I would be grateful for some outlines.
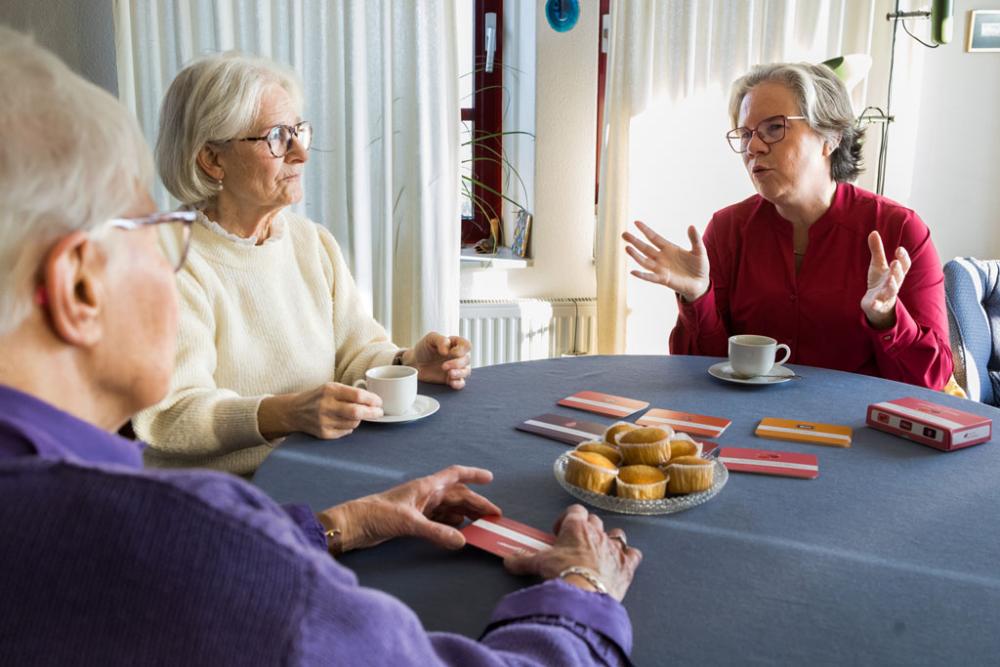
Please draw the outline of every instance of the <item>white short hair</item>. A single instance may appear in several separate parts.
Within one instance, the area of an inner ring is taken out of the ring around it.
[[[136,121],[111,94],[76,75],[54,55],[34,43],[32,38],[0,25],[0,126],[4,135],[0,145],[0,336],[18,327],[32,309],[32,296],[43,256],[57,239],[76,230],[87,230],[108,219],[123,215],[135,202],[137,187],[150,187],[152,176],[152,157]]]
[[[169,86],[161,107],[159,133],[156,146],[156,161],[161,179],[168,191],[183,204],[201,208],[213,201],[220,189],[219,185],[197,165],[197,155],[206,144],[230,140],[250,131],[257,118],[262,97],[268,87],[276,84],[288,92],[297,108],[302,109],[302,91],[297,75],[290,69],[270,60],[232,51],[200,58],[184,68]]]

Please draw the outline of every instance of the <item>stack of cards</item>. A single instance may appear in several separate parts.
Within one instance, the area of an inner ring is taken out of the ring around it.
[[[811,479],[817,478],[819,474],[817,455],[788,452],[782,452],[752,449],[723,447],[719,452],[718,460],[724,464],[728,470],[736,472],[743,472]]]
[[[544,414],[525,421],[515,428],[572,445],[576,445],[585,441],[602,439],[606,426],[599,423],[584,421],[553,414]]]
[[[502,557],[520,553],[534,553],[550,548],[555,542],[555,535],[503,517],[492,516],[481,518],[468,524],[461,530],[468,544]]]
[[[673,430],[699,436],[714,438],[720,437],[731,423],[728,419],[663,409],[651,409],[635,422],[644,426],[670,426]]]
[[[834,446],[839,447],[850,447],[851,443],[852,429],[848,426],[784,419],[769,418],[761,419],[755,433],[759,437]]]
[[[559,405],[575,408],[613,417],[624,418],[649,406],[648,402],[592,391],[582,391],[558,401]]]

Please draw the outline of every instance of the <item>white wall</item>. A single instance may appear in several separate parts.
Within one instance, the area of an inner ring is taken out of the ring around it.
[[[55,52],[71,69],[117,96],[117,75],[115,54],[112,4],[111,0],[1,0],[0,5],[0,22],[20,31],[33,34],[37,43]]]
[[[973,9],[1000,9],[1000,0],[955,0],[955,28],[952,42],[925,53],[917,138],[910,200],[906,204],[917,212],[929,226],[942,262],[957,256],[1000,257],[1000,52],[968,54],[965,50],[968,26],[968,12]],[[890,155],[894,148],[890,140]]]
[[[595,208],[594,201],[598,35],[598,3],[590,0],[580,3],[581,13],[578,24],[569,32],[557,33],[548,26],[544,13],[544,0],[538,0],[536,17],[535,188],[534,216],[530,242],[533,264],[528,268],[509,270],[463,268],[461,298],[568,297],[592,297],[597,293],[593,257]]]

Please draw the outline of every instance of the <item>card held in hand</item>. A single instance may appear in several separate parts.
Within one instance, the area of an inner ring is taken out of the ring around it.
[[[719,450],[718,459],[729,471],[793,477],[805,479],[816,479],[819,474],[817,455],[791,452],[784,452],[742,448],[723,447]]]
[[[535,434],[572,445],[576,445],[589,440],[601,440],[607,426],[598,423],[585,421],[554,414],[544,414],[527,420],[515,427],[519,430]]]
[[[555,542],[556,536],[505,517],[491,516],[478,519],[466,525],[461,530],[468,544],[501,557],[519,553],[533,554],[551,547]]]
[[[581,391],[558,401],[559,405],[575,408],[613,417],[621,418],[626,417],[649,406],[648,402],[628,398],[600,392],[588,391]]]

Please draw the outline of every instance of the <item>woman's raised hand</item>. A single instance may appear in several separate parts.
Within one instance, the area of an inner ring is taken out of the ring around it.
[[[321,512],[319,518],[322,525],[341,530],[343,551],[370,547],[395,537],[408,536],[420,537],[447,549],[457,549],[465,546],[465,538],[457,528],[466,518],[475,519],[484,516],[501,514],[501,509],[487,499],[468,488],[467,484],[488,484],[492,479],[492,473],[485,469],[454,465],[434,474],[416,479],[383,492],[346,502]]]
[[[896,322],[895,307],[898,295],[911,264],[911,260],[906,249],[901,246],[897,248],[894,261],[888,263],[881,237],[877,231],[872,231],[868,237],[868,243],[871,254],[871,259],[867,279],[867,291],[861,301],[861,307],[872,327],[881,330],[888,329],[894,326]]]
[[[706,249],[694,225],[688,228],[688,235],[692,249],[686,250],[662,237],[642,222],[636,221],[636,225],[646,238],[648,243],[628,232],[623,233],[622,238],[630,245],[626,246],[626,252],[646,271],[632,270],[631,274],[641,279],[666,286],[679,294],[687,301],[693,301],[703,295],[709,288],[709,262]]]
[[[578,566],[592,570],[606,587],[610,595],[620,601],[624,598],[633,578],[635,571],[642,559],[642,551],[628,545],[624,532],[618,527],[605,532],[602,520],[595,514],[591,514],[581,505],[573,504],[558,519],[554,528],[557,538],[552,548],[529,555],[522,554],[507,556],[504,562],[507,569],[514,574],[532,574],[548,579],[554,578],[569,567]],[[572,582],[585,588],[589,587],[584,579]]]
[[[404,365],[415,367],[418,371],[418,380],[447,385],[453,389],[462,389],[471,374],[471,342],[459,336],[447,336],[434,332],[426,334],[412,349],[405,350],[402,360]]]

